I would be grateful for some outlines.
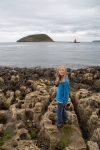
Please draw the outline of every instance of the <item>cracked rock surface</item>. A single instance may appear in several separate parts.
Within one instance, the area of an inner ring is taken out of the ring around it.
[[[68,69],[68,74],[71,86],[70,98],[66,106],[66,110],[68,115],[69,123],[67,124],[63,124],[62,128],[58,129],[55,124],[56,122],[56,116],[57,102],[55,99],[56,92],[56,88],[53,83],[55,76],[55,69],[51,68],[45,69],[47,68],[42,68],[38,67],[30,69],[26,68],[13,68],[15,69],[5,67],[1,67],[0,70],[0,149],[3,150],[64,150],[100,150],[100,82],[99,84],[100,77],[100,67],[93,67],[82,69],[74,70]],[[7,139],[3,137],[7,134],[10,134]]]

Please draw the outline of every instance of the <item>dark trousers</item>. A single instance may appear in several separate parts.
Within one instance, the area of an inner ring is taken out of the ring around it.
[[[62,122],[66,122],[68,119],[65,107],[61,104],[63,103],[58,103],[57,114],[57,124],[61,124]]]

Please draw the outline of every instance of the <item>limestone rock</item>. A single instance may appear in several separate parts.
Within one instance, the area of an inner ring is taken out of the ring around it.
[[[32,117],[33,114],[33,120],[34,118],[36,122],[39,123],[39,119],[42,115],[50,102],[50,96],[46,90],[42,89],[41,90],[29,93],[30,94],[27,94],[25,98],[25,102],[22,106],[22,108],[26,108],[26,115],[27,113],[27,109],[31,109],[30,112]]]
[[[20,78],[18,74],[16,76],[12,75],[11,77],[11,81],[15,82],[14,83],[19,81],[20,79]]]
[[[7,145],[2,146],[2,150],[41,150],[30,140],[22,140],[20,141],[17,142],[19,143],[13,142],[12,145],[13,146]],[[15,148],[14,149],[14,147],[15,147]]]
[[[18,97],[22,96],[21,95],[21,91],[20,90],[16,90],[15,92],[15,96]]]
[[[68,115],[69,123],[68,125],[64,124],[61,129],[58,129],[55,124],[56,123],[57,115],[56,117],[57,102],[55,98],[57,88],[55,87],[53,82],[55,79],[55,69],[49,69],[37,67],[32,69],[24,68],[13,68],[15,69],[10,68],[0,69],[0,109],[7,109],[9,110],[2,111],[0,110],[0,135],[2,136],[6,131],[10,131],[14,133],[13,137],[10,140],[6,141],[2,148],[4,150],[12,150],[24,149],[29,150],[34,149],[38,150],[40,146],[42,150],[43,149],[49,149],[47,150],[59,149],[60,144],[62,141],[62,136],[63,134],[66,142],[66,138],[67,140],[66,134],[63,133],[63,129],[67,128],[67,130],[71,129],[72,133],[68,138],[70,140],[68,147],[64,146],[66,150],[86,150],[86,142],[89,150],[100,149],[100,133],[99,135],[100,129],[100,92],[99,94],[100,88],[99,84],[100,76],[100,67],[90,67],[85,69],[71,70],[67,73],[71,82],[71,92],[73,93],[70,97],[68,103],[65,107]],[[32,128],[34,128],[38,136],[38,139],[31,139],[31,138],[27,130]],[[84,138],[85,139],[81,138],[83,133]],[[83,132],[81,133],[80,126]],[[37,143],[37,146],[33,145]]]
[[[49,89],[49,93],[51,97],[51,99],[54,99],[56,95],[56,92],[57,88],[56,87],[52,87]]]
[[[4,83],[4,80],[1,76],[0,79],[0,83]]]
[[[6,108],[9,108],[12,103],[13,103],[14,99],[14,92],[12,91],[7,91],[6,94],[8,98],[5,102],[6,103],[4,103]]]
[[[1,110],[0,113],[0,124],[5,124],[7,121],[7,115],[5,111]]]
[[[89,81],[93,80],[93,74],[91,73],[86,73],[85,75],[84,73],[84,78],[85,80],[89,80]]]
[[[24,140],[31,140],[31,138],[28,132],[29,131],[24,128],[20,128],[22,129],[17,130],[17,132],[15,136],[12,138],[17,141]]]
[[[57,101],[53,100],[50,104],[47,111],[42,118],[41,122],[40,123],[41,128],[40,129],[40,134],[39,132],[40,140],[41,138],[44,145],[45,145],[48,150],[52,150],[55,147],[56,148],[60,147],[59,143],[61,143],[61,139],[62,139],[61,137],[63,133],[63,126],[61,130],[58,130],[56,126],[55,127],[56,119],[56,115]],[[72,123],[68,126],[70,126],[72,131],[72,135],[70,135],[69,140],[70,138],[70,143],[68,147],[72,147],[72,149],[83,150],[83,149],[86,150],[86,146],[81,134],[78,123],[77,116],[76,116],[74,111],[70,112],[68,110],[67,114],[68,113],[69,122]],[[72,120],[73,117],[73,122]]]
[[[12,119],[15,120],[21,120],[25,122],[26,118],[25,111],[25,109],[16,109],[16,105],[14,103],[10,108],[10,109],[12,112]]]
[[[98,80],[96,80],[93,85],[93,89],[97,90],[99,93],[100,89],[100,79]]]
[[[0,92],[0,109],[4,108],[5,107],[4,103],[6,100],[6,96],[5,98],[4,93]]]
[[[75,100],[72,102],[75,104],[80,120],[83,127],[84,127],[83,130],[89,140],[90,139],[92,141],[97,143],[100,148],[100,136],[99,132],[100,128],[100,116],[99,118],[100,114],[100,94],[98,93],[91,93],[88,91],[84,89],[80,89],[76,94],[75,96]]]
[[[3,124],[0,124],[0,135],[2,135],[3,131]]]
[[[91,138],[91,141],[96,142],[100,148],[100,125],[99,128],[95,129]]]
[[[99,150],[99,148],[96,142],[90,141],[87,142],[88,150]]]
[[[18,142],[18,147],[13,150],[18,150],[16,149],[21,150],[40,150],[36,145],[35,146],[33,142],[28,140],[29,141],[25,140],[20,140],[22,141]]]

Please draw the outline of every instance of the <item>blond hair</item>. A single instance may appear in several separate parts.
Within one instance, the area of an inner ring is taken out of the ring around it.
[[[62,83],[65,82],[65,78],[67,77],[67,68],[64,66],[59,66],[56,71],[55,78],[56,76],[56,81],[58,81],[58,83]],[[64,68],[65,70],[65,74],[62,78],[59,74],[59,70],[60,68]]]

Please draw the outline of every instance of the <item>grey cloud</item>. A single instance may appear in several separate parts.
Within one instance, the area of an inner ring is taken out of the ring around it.
[[[19,34],[19,38],[20,36],[32,33],[32,34],[37,33],[45,32],[46,33],[51,33],[56,36],[60,33],[65,35],[67,32],[70,37],[70,33],[81,35],[84,31],[84,36],[93,36],[93,38],[96,36],[100,37],[98,33],[100,33],[100,26],[99,28],[100,22],[100,17],[99,13],[100,7],[100,0],[86,0],[82,1],[78,0],[77,1],[71,0],[30,0],[16,0],[18,1],[10,0],[2,0],[4,1],[0,1],[0,36],[2,36],[2,33],[7,33],[11,35],[12,33],[12,40],[15,33],[15,40],[17,40]]]

